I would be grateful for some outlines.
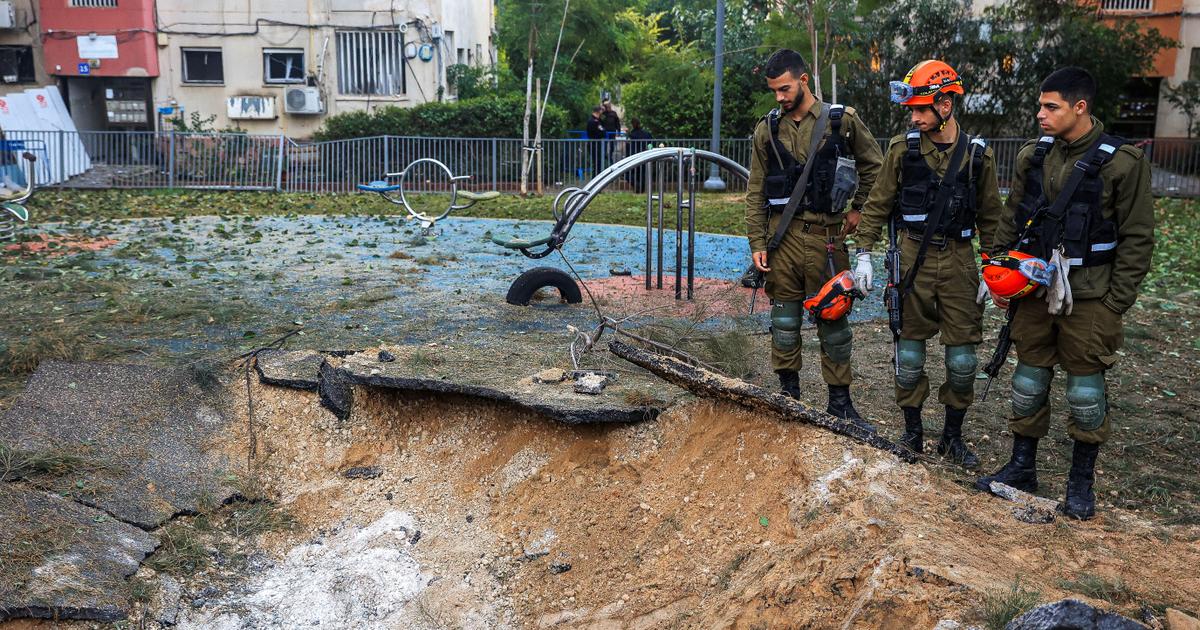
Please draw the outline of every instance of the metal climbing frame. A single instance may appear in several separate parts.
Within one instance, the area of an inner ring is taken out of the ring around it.
[[[591,201],[609,185],[626,175],[644,169],[646,196],[646,228],[645,287],[651,290],[653,275],[657,289],[663,289],[664,264],[665,198],[668,175],[673,167],[676,203],[675,232],[675,298],[683,299],[683,254],[684,208],[687,212],[686,298],[692,300],[694,291],[696,176],[705,176],[704,169],[697,169],[697,162],[710,161],[743,180],[748,180],[749,172],[745,167],[720,154],[692,148],[654,148],[628,156],[603,171],[581,188],[566,188],[553,201],[552,209],[556,222],[549,237],[534,240],[493,238],[494,243],[521,251],[526,257],[537,259],[547,256],[563,246],[571,230]]]

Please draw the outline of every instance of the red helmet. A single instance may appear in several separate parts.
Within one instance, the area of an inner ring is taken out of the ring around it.
[[[1040,258],[1016,250],[1012,250],[1004,254],[984,259],[982,273],[983,280],[993,295],[1005,300],[1020,298],[1034,291],[1037,287],[1048,285],[1055,270],[1055,266]]]
[[[814,318],[829,321],[836,321],[847,315],[852,307],[853,300],[863,296],[855,287],[854,276],[849,270],[837,274],[826,283],[822,287],[815,295],[804,302],[804,308],[810,312]]]

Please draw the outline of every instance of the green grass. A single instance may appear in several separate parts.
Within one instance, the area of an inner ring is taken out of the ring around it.
[[[32,480],[50,478],[57,478],[109,469],[110,465],[91,456],[83,449],[56,448],[35,450],[20,449],[6,442],[0,442],[0,480],[8,482],[20,479]]]
[[[161,190],[124,190],[70,191],[48,190],[39,192],[28,206],[38,222],[210,215],[214,214],[259,216],[296,214],[303,215],[349,214],[354,215],[393,215],[402,209],[371,194],[352,193],[338,194]],[[697,229],[706,232],[733,234],[744,233],[744,207],[742,193],[700,194],[697,204]],[[524,198],[514,195],[503,195],[500,199],[477,204],[471,208],[453,213],[450,219],[456,216],[502,218],[524,220],[553,220],[551,209],[553,195]],[[608,192],[595,198],[585,211],[582,220],[587,222],[632,225],[645,225],[645,196],[633,193]],[[436,206],[445,195],[409,195],[414,207],[429,208]],[[146,249],[122,247],[122,255],[133,257],[151,255]],[[668,207],[666,223],[673,227],[674,207]]]
[[[992,591],[985,594],[980,606],[980,620],[988,630],[1003,630],[1009,622],[1035,607],[1041,602],[1041,592],[1025,589],[1019,577],[1008,588]]]
[[[1094,599],[1099,599],[1118,605],[1136,602],[1139,598],[1138,594],[1128,587],[1120,577],[1111,579],[1092,574],[1083,574],[1072,580],[1059,580],[1059,587]]]

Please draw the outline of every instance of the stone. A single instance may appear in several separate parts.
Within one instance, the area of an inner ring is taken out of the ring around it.
[[[158,587],[151,599],[148,606],[150,612],[154,620],[164,625],[174,625],[178,622],[182,601],[182,589],[180,583],[170,576],[163,575],[158,577]]]
[[[44,549],[43,555],[34,558],[25,571],[25,577],[0,586],[0,621],[17,618],[73,619],[111,622],[126,618],[132,605],[128,577],[134,574],[143,558],[157,547],[160,542],[154,535],[113,518],[101,511],[43,491],[20,489],[9,483],[0,483],[0,522],[4,523],[4,536],[9,539],[28,541],[34,549]]]
[[[258,354],[255,364],[260,379],[263,383],[289,388],[316,391],[318,387],[319,368],[326,358],[320,352],[309,350],[288,351],[280,350],[266,350]]]
[[[378,361],[388,363],[396,361],[396,357],[390,352],[386,350],[380,350],[378,354]]]
[[[607,378],[602,375],[594,374],[587,374],[575,379],[574,392],[591,395],[598,395],[602,393],[607,383]]]
[[[342,476],[348,479],[374,479],[382,476],[382,469],[377,466],[356,466],[343,471]]]
[[[0,417],[0,440],[18,449],[30,451],[60,450],[83,458],[90,464],[70,475],[39,480],[48,490],[97,508],[122,521],[144,529],[153,529],[179,513],[200,511],[203,501],[222,502],[235,494],[225,481],[226,472],[239,467],[211,446],[227,432],[231,422],[231,403],[215,369],[158,367],[87,362],[73,363],[46,361],[41,364],[11,408]]]
[[[567,376],[564,370],[556,368],[550,368],[542,371],[534,375],[532,379],[535,383],[548,384],[555,384],[563,382]]]
[[[1015,619],[1006,626],[1004,630],[1146,630],[1145,626],[1131,619],[1098,609],[1078,600],[1066,599],[1037,607]]]
[[[556,575],[564,573],[571,570],[572,566],[570,563],[560,562],[554,562],[549,565],[549,572]]]
[[[1166,630],[1200,630],[1200,620],[1173,608],[1168,608],[1165,615],[1166,623]]]
[[[991,492],[997,496],[1018,504],[1012,511],[1014,517],[1023,522],[1034,524],[1045,524],[1053,522],[1057,517],[1058,502],[1040,497],[1017,489],[997,481],[993,481],[990,485]]]
[[[610,274],[613,276],[628,276],[633,275],[631,271],[628,267],[620,266],[615,266],[610,268]]]

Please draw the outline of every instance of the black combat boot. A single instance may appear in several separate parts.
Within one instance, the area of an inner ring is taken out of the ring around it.
[[[923,453],[923,426],[920,407],[901,407],[904,416],[905,430],[898,443],[903,447],[917,454]]]
[[[1095,464],[1099,448],[1098,444],[1087,443],[1076,440],[1074,444],[1071,467],[1069,473],[1065,501],[1059,505],[1060,511],[1070,517],[1080,520],[1090,520],[1094,515],[1095,496],[1093,490]]]
[[[776,370],[779,378],[782,393],[794,399],[799,399],[800,397],[798,372],[794,370]]]
[[[968,469],[976,469],[980,463],[978,457],[967,447],[962,438],[962,426],[966,412],[965,408],[961,410],[946,406],[945,424],[942,436],[937,447],[937,453],[942,456],[948,456],[955,462]]]
[[[876,428],[861,417],[854,407],[849,392],[849,386],[828,385],[829,400],[826,412],[840,419],[847,420],[856,426],[870,433],[876,433]]]
[[[979,491],[990,492],[990,483],[995,480],[1014,488],[1031,493],[1037,491],[1036,452],[1039,439],[1025,436],[1014,433],[1012,455],[1008,463],[994,474],[977,479],[975,486]]]

